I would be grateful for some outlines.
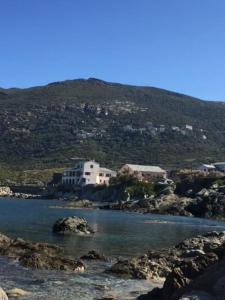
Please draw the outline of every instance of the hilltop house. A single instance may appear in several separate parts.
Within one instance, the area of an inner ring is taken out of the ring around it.
[[[64,171],[62,177],[62,183],[68,185],[78,185],[82,186],[87,185],[99,185],[104,184],[108,185],[111,177],[115,177],[116,176],[116,172],[106,168],[101,168],[99,163],[98,163],[94,161],[81,161],[77,163],[77,165],[73,168],[71,168]]]
[[[185,127],[185,129],[192,131],[193,130],[193,126],[191,125],[186,124]]]
[[[198,170],[209,173],[209,172],[216,171],[216,167],[212,164],[201,164],[198,168]]]
[[[119,170],[119,174],[123,175],[127,174],[128,175],[132,175],[139,179],[141,181],[153,181],[157,180],[166,179],[167,175],[166,171],[161,168],[157,166],[138,165],[130,164],[126,164]]]
[[[207,173],[214,171],[224,172],[225,174],[225,162],[215,162],[217,163],[209,164],[203,164],[199,166],[198,170],[205,172],[209,172]]]

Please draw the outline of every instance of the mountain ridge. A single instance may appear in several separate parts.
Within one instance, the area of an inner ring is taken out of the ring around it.
[[[62,167],[74,164],[69,158],[74,157],[94,158],[107,166],[114,167],[127,163],[158,164],[167,168],[195,166],[201,162],[210,162],[216,160],[224,160],[225,150],[225,107],[224,103],[203,100],[190,96],[158,88],[151,87],[126,85],[118,83],[109,83],[101,79],[89,78],[50,83],[44,86],[33,87],[24,89],[0,89],[0,165],[5,165],[10,168],[33,168]]]
[[[41,89],[53,86],[57,86],[64,85],[77,82],[96,82],[104,84],[110,86],[124,86],[134,88],[149,89],[161,91],[166,93],[170,93],[174,94],[187,97],[201,101],[211,102],[216,103],[225,103],[224,101],[220,100],[214,100],[204,99],[200,98],[176,91],[172,91],[168,89],[160,87],[149,86],[145,85],[140,85],[130,84],[115,82],[108,81],[101,79],[93,77],[92,77],[87,78],[67,79],[64,80],[47,83],[42,85],[26,87],[24,88],[15,87],[7,88],[0,87],[0,92],[13,91],[24,91],[28,90]]]

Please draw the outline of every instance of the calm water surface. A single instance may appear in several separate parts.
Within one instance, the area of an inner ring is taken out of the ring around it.
[[[108,256],[132,256],[145,253],[149,249],[153,249],[174,245],[185,238],[201,233],[214,230],[225,230],[225,223],[200,219],[180,217],[136,214],[113,211],[73,209],[57,209],[52,207],[62,204],[60,201],[50,200],[38,200],[0,199],[0,232],[7,234],[12,237],[20,237],[34,241],[54,243],[63,247],[68,254],[78,257],[93,249],[98,250]],[[135,299],[137,295],[151,289],[154,285],[148,281],[123,280],[107,275],[102,272],[107,266],[96,263],[89,263],[87,271],[83,274],[71,274],[60,272],[29,271],[19,266],[14,262],[9,262],[4,258],[0,258],[0,283],[4,288],[19,287],[32,291],[31,300],[42,299],[75,299],[80,300],[97,299],[103,296],[115,295],[120,299]],[[97,232],[94,236],[58,236],[52,234],[51,229],[54,222],[59,218],[73,215],[84,217]]]

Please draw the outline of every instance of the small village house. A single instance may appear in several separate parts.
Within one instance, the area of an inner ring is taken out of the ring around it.
[[[67,169],[63,172],[62,179],[62,184],[69,185],[77,185],[81,186],[90,185],[99,185],[103,184],[108,185],[109,183],[110,178],[114,177],[116,176],[116,172],[109,169],[100,167],[100,164],[94,161],[79,161],[74,168]]]
[[[200,171],[209,173],[210,172],[216,171],[216,167],[212,164],[202,164],[198,167],[198,171],[199,169]]]
[[[193,130],[193,126],[191,125],[186,124],[185,127],[185,129],[192,131]]]
[[[222,172],[225,173],[225,162],[215,162],[217,163],[207,164],[201,164],[198,168],[198,170],[209,173],[209,172],[216,171]]]
[[[141,181],[154,181],[159,180],[166,179],[167,175],[166,171],[161,168],[158,166],[138,165],[130,164],[126,164],[122,166],[123,167],[119,170],[119,174],[122,175],[129,175],[134,176],[140,180]]]

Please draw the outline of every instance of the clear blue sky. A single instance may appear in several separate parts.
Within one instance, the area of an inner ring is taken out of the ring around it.
[[[109,81],[160,87],[196,96],[204,99],[225,100],[225,0],[220,0],[0,0],[0,87],[27,87],[67,79],[95,77]]]

